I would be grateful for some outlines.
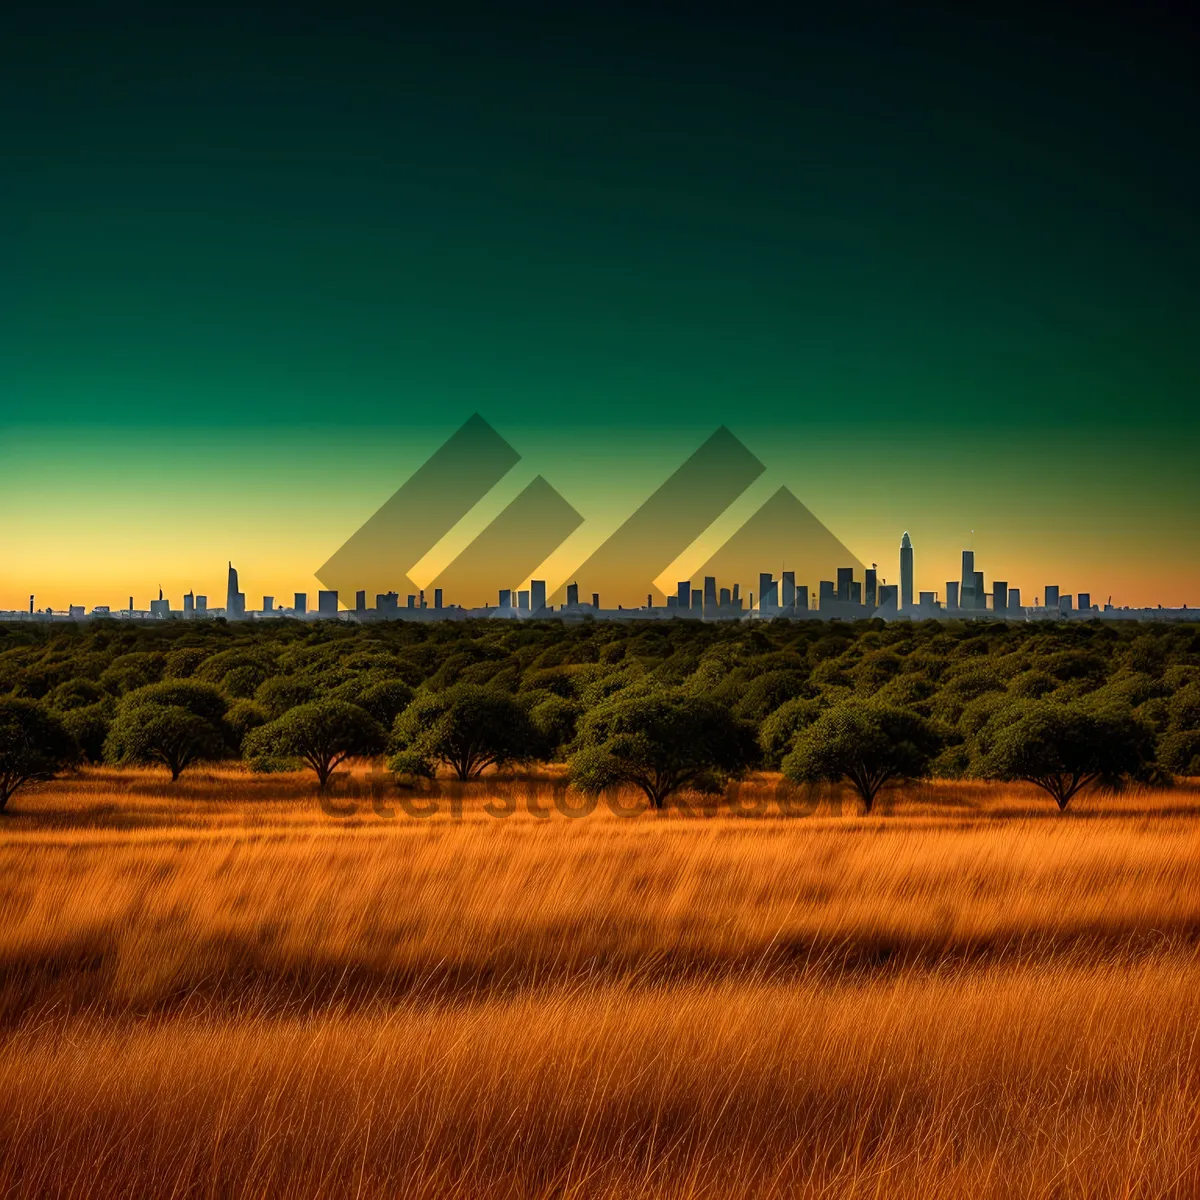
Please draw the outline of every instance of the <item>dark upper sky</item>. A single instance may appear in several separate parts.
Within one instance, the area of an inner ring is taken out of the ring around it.
[[[1095,564],[1145,545],[1151,525],[1163,547],[1196,537],[1192,482],[1200,359],[1197,37],[1185,18],[1147,5],[1065,14],[1030,6],[831,5],[815,19],[748,6],[559,3],[554,5],[393,5],[390,16],[357,16],[349,6],[216,6],[25,5],[0,36],[0,238],[0,419],[11,427],[79,433],[82,451],[55,464],[14,449],[48,498],[88,475],[89,430],[107,431],[105,470],[132,431],[285,429],[344,487],[360,476],[352,449],[336,459],[328,431],[364,427],[412,436],[411,456],[346,500],[348,527],[472,411],[480,411],[532,456],[542,434],[568,498],[591,520],[588,496],[569,486],[573,427],[619,476],[632,435],[685,429],[663,461],[727,422],[869,559],[864,542],[916,523],[920,503],[946,557],[987,514],[968,511],[936,530],[937,507],[988,499],[997,528],[1024,495],[1028,525],[1007,529],[1013,546],[1041,536],[1041,494],[1053,490],[1062,525],[1044,554],[1085,545],[1100,484],[1116,497],[1105,526],[1124,525],[1125,550],[1099,540],[1079,552]],[[842,491],[830,465],[841,460],[856,482]],[[30,544],[53,544],[56,534],[30,524]]]
[[[243,10],[228,16],[197,6],[191,17],[80,15],[50,5],[0,49],[0,98],[5,114],[6,329],[0,347],[17,378],[16,413],[54,393],[70,406],[72,363],[108,380],[112,416],[143,420],[170,372],[214,381],[203,407],[214,420],[248,415],[233,378],[252,376],[263,415],[307,405],[354,363],[360,412],[373,415],[394,385],[442,378],[447,386],[473,386],[478,371],[535,415],[583,371],[627,394],[631,375],[662,386],[663,403],[684,399],[680,376],[764,386],[780,378],[895,405],[910,378],[916,420],[1011,387],[1016,359],[1044,363],[1047,386],[1089,369],[1097,402],[1118,415],[1122,390],[1153,369],[1157,402],[1171,409],[1196,383],[1197,46],[1187,26],[1163,16],[1054,17],[1000,8],[987,17],[920,5],[844,6],[816,21],[685,6],[561,4],[538,9],[487,4],[384,19]],[[955,377],[954,387],[934,387],[933,359]],[[1112,361],[1093,371],[1102,345]]]

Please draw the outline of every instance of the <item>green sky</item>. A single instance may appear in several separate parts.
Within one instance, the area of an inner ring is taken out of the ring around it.
[[[0,605],[144,602],[153,587],[221,591],[225,559],[236,558],[249,595],[316,588],[313,571],[470,413],[478,411],[522,453],[521,477],[481,506],[476,526],[540,472],[583,517],[579,559],[721,423],[767,465],[762,497],[784,482],[863,560],[891,569],[902,530],[913,531],[919,587],[942,589],[971,537],[985,570],[1037,594],[1048,581],[1120,602],[1200,603],[1200,525],[1194,487],[1199,361],[1195,45],[1184,30],[1135,18],[1075,24],[1009,11],[991,21],[940,8],[863,10],[817,24],[711,11],[585,6],[497,11],[446,8],[422,20],[210,12],[196,23],[57,12],[54,26],[16,28],[0,47],[5,163],[0,218],[5,253],[0,305],[0,497],[5,515]]]

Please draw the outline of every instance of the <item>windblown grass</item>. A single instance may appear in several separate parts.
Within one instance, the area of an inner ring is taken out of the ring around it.
[[[338,781],[334,801],[354,815],[323,814],[308,779],[215,771],[170,785],[154,773],[93,771],[18,798],[0,833],[0,1195],[509,1196],[1192,1196],[1200,1189],[1200,796],[1194,788],[1090,797],[1063,817],[1032,791],[936,784],[894,795],[885,813],[867,817],[832,790],[804,799],[806,815],[779,816],[774,779],[744,788],[734,807],[622,818],[603,806],[580,820],[555,812],[553,779],[488,779],[429,817],[375,815],[370,804],[397,806],[396,793],[362,772]]]

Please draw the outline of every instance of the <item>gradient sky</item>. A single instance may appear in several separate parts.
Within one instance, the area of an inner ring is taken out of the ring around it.
[[[0,37],[0,265],[0,607],[146,602],[157,586],[223,597],[225,560],[236,560],[248,598],[317,588],[313,572],[471,413],[478,411],[524,456],[520,465],[439,548],[442,563],[539,472],[586,520],[544,572],[555,585],[720,424],[726,424],[768,468],[723,529],[785,483],[861,558],[892,579],[901,531],[913,533],[918,587],[942,590],[972,540],[981,568],[1035,596],[1047,582],[1119,603],[1200,603],[1200,527],[1195,462],[1200,430],[1200,273],[1197,42],[1189,27],[1139,11],[1078,20],[1007,7],[984,17],[941,6],[841,6],[818,21],[756,14],[750,7],[585,4],[442,6],[422,17],[360,18],[349,9],[196,9],[195,19],[114,5],[26,13]],[[701,563],[722,531],[690,553]]]

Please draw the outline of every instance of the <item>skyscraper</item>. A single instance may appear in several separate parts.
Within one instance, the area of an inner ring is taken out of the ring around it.
[[[998,618],[1007,615],[1009,589],[1006,581],[993,581],[993,610]]]
[[[838,567],[837,572],[836,599],[841,602],[849,602],[851,597],[851,584],[853,580],[853,567]]]
[[[795,606],[795,571],[783,571],[781,579],[782,590],[781,601],[781,606],[785,612],[791,612]]]
[[[878,580],[876,563],[871,565],[873,566],[865,571],[865,602],[867,606],[873,608],[877,606],[877,594]]]
[[[775,581],[770,573],[763,572],[759,574],[759,611],[765,611],[777,608],[777,597]]]
[[[1046,585],[1045,590],[1044,603],[1044,607],[1048,609],[1059,609],[1059,597],[1060,589],[1058,585]]]
[[[910,609],[913,603],[914,565],[912,544],[909,533],[905,531],[902,537],[900,551],[900,606],[902,610]]]
[[[717,591],[716,578],[713,576],[705,576],[703,582],[703,605],[706,614],[710,614],[715,613],[717,602]]]
[[[546,580],[531,579],[530,598],[531,611],[535,613],[542,611],[546,606]],[[435,607],[441,609],[441,593],[439,589],[435,593]]]
[[[954,609],[959,607],[959,591],[960,585],[959,581],[947,581],[946,586],[946,605],[947,609]]]
[[[963,550],[962,555],[962,572],[959,596],[959,603],[962,609],[972,609],[976,607],[975,586],[974,550]]]
[[[986,609],[986,594],[984,576],[983,572],[979,571],[975,571],[974,594],[974,607],[977,609]]]
[[[238,573],[230,561],[228,566],[226,610],[225,614],[227,620],[241,619],[245,613],[245,597],[239,590]]]
[[[324,617],[336,616],[338,611],[338,590],[318,590],[318,614]]]

